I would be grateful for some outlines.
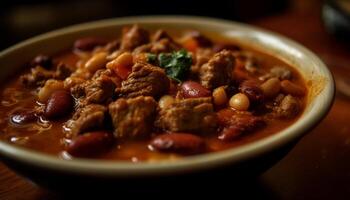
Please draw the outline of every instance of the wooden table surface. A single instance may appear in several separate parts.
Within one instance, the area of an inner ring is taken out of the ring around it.
[[[336,98],[333,106],[327,117],[312,131],[305,136],[286,157],[258,178],[258,189],[252,187],[251,192],[262,198],[277,199],[350,199],[350,98],[345,96],[341,92],[337,92]],[[312,0],[308,1],[298,0],[291,9],[278,15],[254,21],[249,23],[269,29],[287,36],[301,43],[313,51],[322,58],[334,74],[337,80],[346,77],[350,80],[350,46],[346,46],[326,33],[321,22],[320,5],[319,1]],[[60,195],[49,192],[18,176],[13,172],[0,163],[0,199],[59,199]]]

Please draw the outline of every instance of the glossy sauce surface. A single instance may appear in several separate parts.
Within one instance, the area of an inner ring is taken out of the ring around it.
[[[64,153],[65,148],[70,139],[65,137],[63,123],[67,121],[70,116],[58,120],[50,121],[40,116],[36,122],[23,125],[19,125],[11,122],[11,115],[19,110],[31,110],[34,104],[42,104],[37,101],[37,89],[28,89],[23,87],[17,78],[17,75],[2,87],[1,101],[0,128],[1,133],[0,138],[14,144],[38,151],[55,155],[65,159],[72,159],[72,157]],[[134,162],[145,161],[151,161],[162,159],[177,159],[184,155],[173,153],[162,152],[150,150],[149,144],[150,140],[145,140],[133,140],[117,141],[115,145],[106,153],[96,156],[98,158],[112,160],[126,160]],[[297,117],[290,119],[265,118],[267,125],[251,133],[248,133],[237,139],[228,142],[218,139],[217,135],[202,134],[201,136],[204,140],[206,144],[206,149],[204,153],[219,151],[232,148],[252,142],[276,133],[280,131],[294,123],[302,112],[300,112]],[[272,56],[263,53],[248,49],[259,62],[259,67],[267,72],[273,66],[284,66],[291,70],[293,77],[292,82],[306,88],[304,81],[300,74],[292,67]],[[79,60],[79,56],[72,51],[66,51],[53,56],[55,62],[62,62],[70,66],[76,66]],[[300,99],[303,108],[306,102],[306,96]],[[214,111],[218,111],[223,108],[216,106]],[[23,74],[29,72],[25,69]]]

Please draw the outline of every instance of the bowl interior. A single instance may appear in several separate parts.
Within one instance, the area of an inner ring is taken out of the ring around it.
[[[265,52],[281,59],[298,69],[307,82],[309,89],[308,102],[304,112],[297,122],[283,131],[255,142],[225,151],[189,157],[174,162],[164,161],[157,163],[145,163],[135,164],[127,162],[123,162],[77,159],[70,161],[61,160],[52,156],[43,154],[11,145],[0,141],[0,154],[34,165],[59,170],[68,170],[80,173],[91,173],[91,169],[98,174],[104,174],[123,175],[123,173],[132,171],[134,175],[140,174],[167,173],[179,171],[194,170],[201,168],[207,168],[225,164],[239,162],[243,160],[253,158],[280,147],[297,138],[321,120],[330,107],[334,93],[334,86],[331,74],[325,65],[310,51],[298,44],[282,36],[254,27],[234,22],[207,18],[172,16],[151,16],[149,17],[134,17],[106,20],[73,26],[41,35],[18,44],[0,53],[0,64],[1,68],[0,81],[4,81],[20,67],[23,62],[29,60],[39,53],[52,54],[71,47],[75,39],[85,36],[95,36],[116,37],[120,34],[122,26],[136,23],[148,29],[162,28],[176,33],[182,30],[197,30],[210,34],[215,34],[236,41],[241,44]]]

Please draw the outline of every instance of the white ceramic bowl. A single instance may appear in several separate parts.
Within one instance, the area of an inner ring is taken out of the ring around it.
[[[320,59],[313,53],[299,44],[283,36],[255,27],[235,22],[208,18],[179,16],[150,16],[146,17],[133,17],[112,19],[77,25],[47,33],[22,42],[5,50],[0,53],[0,63],[1,69],[0,80],[4,81],[6,77],[15,72],[23,62],[29,60],[39,53],[51,54],[70,47],[74,40],[80,37],[91,35],[102,36],[119,35],[121,27],[125,25],[137,23],[146,28],[151,29],[160,28],[174,30],[194,29],[208,33],[212,33],[235,40],[242,44],[256,48],[280,58],[298,69],[307,81],[310,92],[305,110],[301,117],[292,125],[280,132],[246,145],[224,151],[185,158],[172,162],[168,161],[153,163],[137,163],[114,161],[110,161],[75,159],[71,161],[63,160],[56,157],[16,146],[0,141],[0,153],[5,163],[15,170],[39,183],[51,181],[57,181],[57,176],[99,177],[113,179],[162,176],[169,176],[177,174],[183,174],[205,170],[215,170],[222,166],[235,167],[245,163],[248,168],[251,164],[267,155],[279,153],[283,147],[288,150],[292,147],[287,145],[294,143],[305,133],[319,122],[325,116],[331,105],[334,95],[334,85],[331,73]],[[271,166],[276,160],[266,165]],[[241,173],[242,169],[238,169],[237,173]]]

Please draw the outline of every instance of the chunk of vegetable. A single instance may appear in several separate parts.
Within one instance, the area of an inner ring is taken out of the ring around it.
[[[127,79],[128,75],[131,73],[133,62],[133,57],[131,53],[129,52],[125,52],[120,55],[115,59],[108,63],[107,63],[106,67],[109,69],[113,70],[118,76],[124,80]]]
[[[183,46],[184,46],[186,50],[193,52],[195,52],[199,46],[197,41],[196,40],[192,38],[189,38],[185,40],[183,44]]]

